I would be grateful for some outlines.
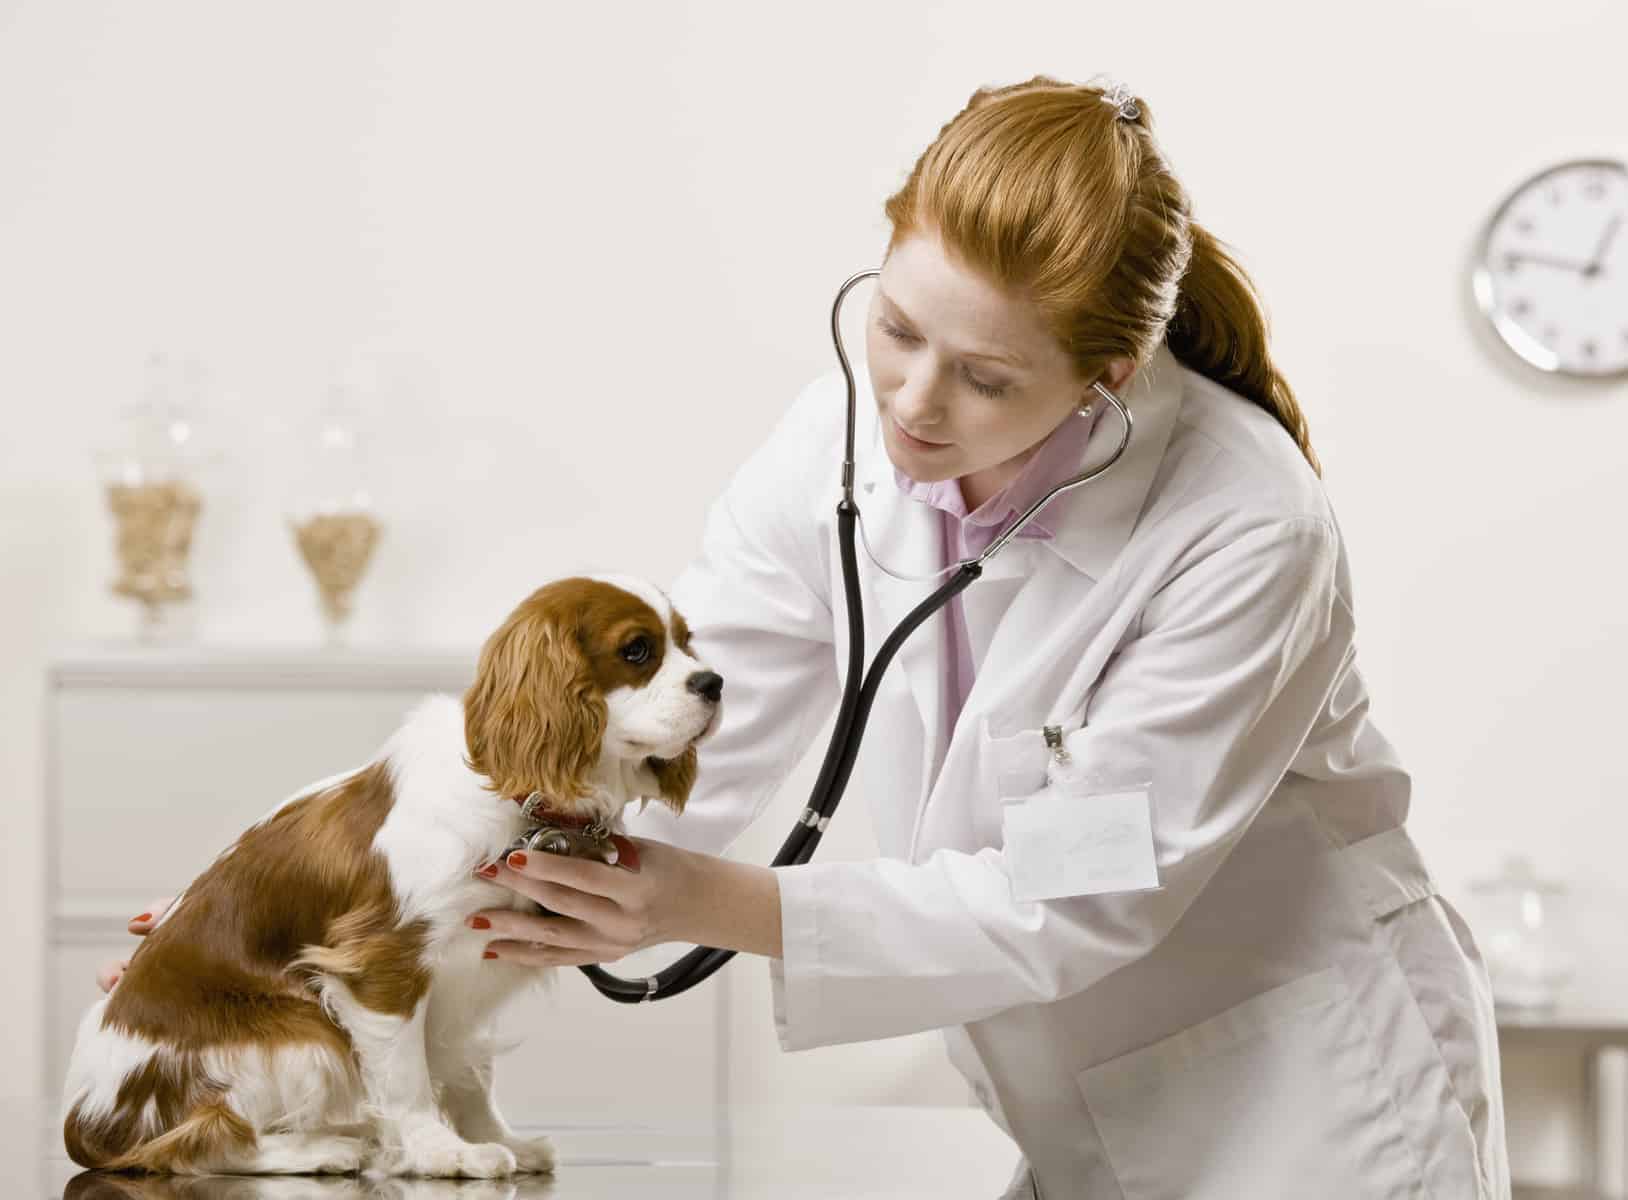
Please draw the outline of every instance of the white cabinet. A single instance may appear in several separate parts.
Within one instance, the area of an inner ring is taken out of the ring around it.
[[[476,653],[121,648],[79,648],[56,656],[48,669],[46,707],[47,909],[46,1095],[59,1095],[78,1018],[96,995],[95,965],[134,950],[125,924],[154,898],[177,893],[245,828],[302,785],[366,762],[425,691],[462,692],[472,674]],[[497,1064],[498,1090],[511,1121],[535,1125],[569,1119],[574,1107],[601,1111],[635,1095],[641,1106],[698,1115],[723,1111],[726,988],[715,983],[654,1004],[622,1005],[601,997],[576,968],[565,968],[549,989],[528,993],[505,1013],[503,1034],[533,1034]],[[682,947],[654,947],[611,968],[619,975],[641,975],[667,965]]]
[[[1498,1022],[1511,1150],[1520,1142],[1557,1139],[1569,1144],[1570,1176],[1577,1182],[1548,1188],[1516,1184],[1514,1200],[1615,1200],[1628,1194],[1624,1186],[1624,1161],[1628,1156],[1628,1098],[1622,1095],[1620,1075],[1612,1079],[1612,1094],[1601,1094],[1601,1058],[1611,1049],[1628,1047],[1628,1013],[1568,1005],[1544,1012],[1498,1011]],[[1556,1091],[1551,1085],[1558,1079],[1569,1078],[1571,1086]],[[1517,1075],[1529,1081],[1526,1089],[1515,1084]],[[1513,1164],[1519,1180],[1520,1163]]]

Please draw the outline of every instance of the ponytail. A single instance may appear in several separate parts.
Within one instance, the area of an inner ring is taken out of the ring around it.
[[[1288,384],[1272,363],[1267,349],[1268,325],[1254,285],[1245,271],[1207,230],[1195,221],[1188,222],[1194,253],[1180,282],[1176,313],[1166,331],[1165,340],[1173,355],[1185,365],[1242,396],[1273,415],[1289,433],[1320,478],[1323,470],[1310,444],[1308,425]]]

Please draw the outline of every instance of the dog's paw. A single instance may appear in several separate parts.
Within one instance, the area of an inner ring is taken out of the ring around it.
[[[453,1174],[468,1178],[497,1178],[513,1174],[517,1168],[517,1156],[507,1147],[497,1143],[471,1143],[464,1146],[458,1153],[458,1170]]]
[[[310,1165],[300,1173],[326,1174],[353,1174],[359,1172],[366,1164],[368,1156],[367,1142],[353,1137],[314,1137],[308,1144],[308,1152],[311,1156]]]
[[[529,1139],[515,1138],[507,1139],[504,1143],[513,1154],[517,1163],[517,1169],[522,1172],[550,1173],[554,1170],[556,1163],[556,1154],[551,1142],[546,1136]]]
[[[273,1175],[301,1175],[354,1174],[365,1168],[371,1148],[369,1142],[359,1137],[313,1132],[288,1134],[261,1134],[254,1150],[229,1161],[231,1170]]]
[[[516,1156],[510,1149],[498,1143],[471,1143],[450,1139],[434,1139],[431,1144],[420,1143],[401,1147],[377,1160],[375,1167],[389,1174],[441,1178],[499,1178],[511,1175],[517,1170]]]

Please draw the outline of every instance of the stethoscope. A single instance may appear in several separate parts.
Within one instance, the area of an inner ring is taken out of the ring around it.
[[[838,291],[832,308],[831,331],[847,388],[847,422],[841,498],[837,510],[845,599],[850,630],[847,671],[835,727],[809,802],[771,866],[797,865],[810,861],[846,787],[881,676],[904,641],[924,621],[982,574],[984,566],[1049,500],[1099,477],[1120,459],[1130,439],[1133,418],[1122,401],[1099,382],[1091,386],[1118,411],[1123,428],[1118,446],[1105,462],[1052,488],[1024,512],[976,558],[962,560],[927,576],[905,576],[889,570],[877,560],[866,537],[866,552],[881,570],[900,579],[931,581],[952,570],[954,575],[907,614],[883,644],[869,670],[864,671],[864,634],[854,530],[860,514],[853,496],[856,393],[854,377],[842,341],[839,322],[841,305],[848,292],[861,280],[881,274],[877,268],[853,274]],[[621,979],[592,964],[579,968],[604,995],[619,1002],[632,1003],[677,995],[709,977],[737,952],[698,946],[658,974],[635,980]]]

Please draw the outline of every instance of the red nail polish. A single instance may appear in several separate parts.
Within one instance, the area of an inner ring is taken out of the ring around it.
[[[471,917],[470,925],[474,930],[486,930],[492,928],[489,920],[480,916]]]
[[[507,861],[510,866],[517,869],[524,867],[528,861],[527,856],[524,852],[517,851],[510,854]]]
[[[487,878],[495,878],[498,872],[497,864],[487,864],[477,868],[477,874]]]
[[[150,912],[146,912],[134,918],[132,918],[130,923],[138,923],[150,920],[152,915]]]
[[[499,956],[494,952],[488,950],[483,952],[482,959],[495,959]]]

